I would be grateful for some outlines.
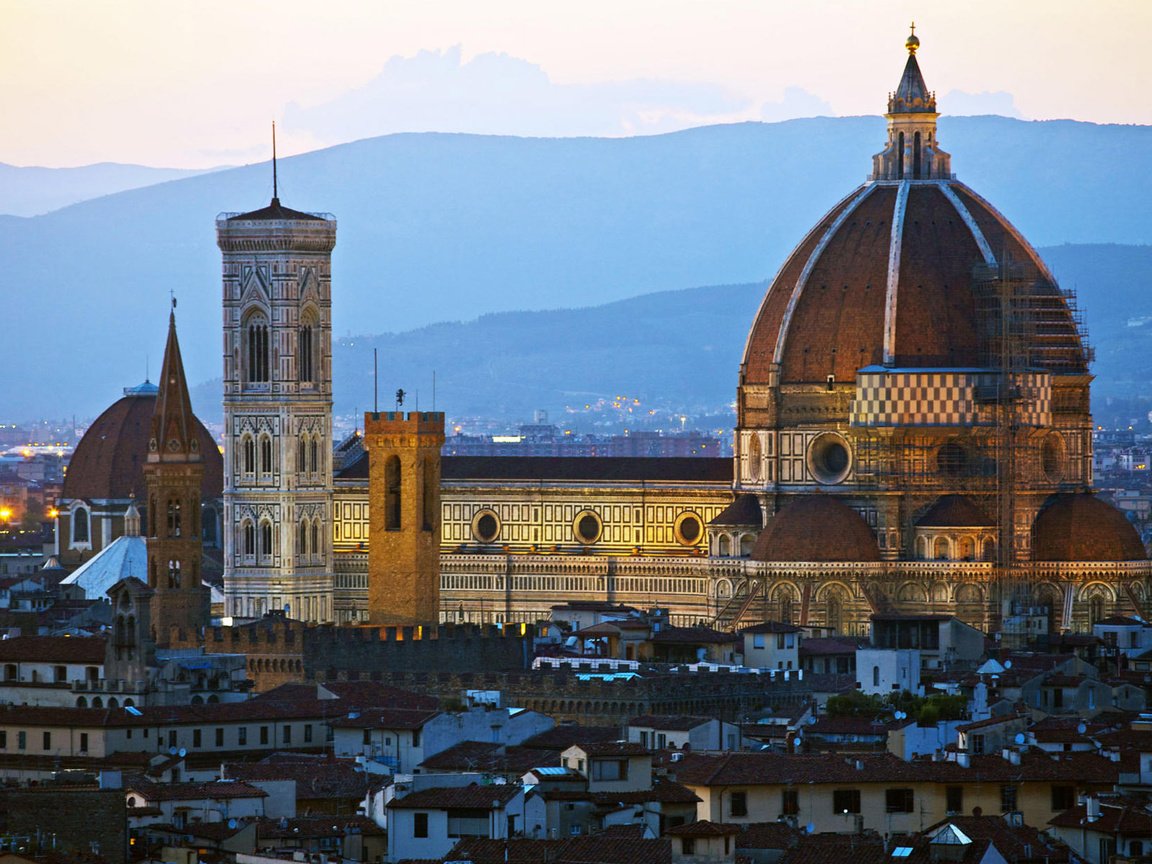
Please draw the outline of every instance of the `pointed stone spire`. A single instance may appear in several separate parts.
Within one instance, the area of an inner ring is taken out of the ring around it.
[[[141,533],[141,519],[139,511],[136,507],[134,502],[131,502],[124,514],[124,536],[129,537],[139,537]]]
[[[173,308],[170,316],[169,329],[160,378],[155,410],[152,417],[148,461],[200,461],[199,442],[178,342]]]
[[[888,143],[884,150],[873,157],[873,174],[869,179],[879,181],[920,180],[941,180],[952,179],[949,154],[939,149],[936,138],[936,122],[939,116],[936,110],[935,94],[927,88],[916,57],[920,42],[912,23],[912,32],[905,44],[909,54],[900,82],[895,92],[889,94],[887,119],[888,123]]]

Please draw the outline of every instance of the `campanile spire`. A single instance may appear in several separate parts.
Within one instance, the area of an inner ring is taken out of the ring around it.
[[[873,157],[873,172],[870,179],[876,181],[926,180],[951,180],[950,155],[939,148],[936,136],[937,111],[935,93],[928,90],[915,55],[921,44],[913,23],[905,45],[909,54],[897,90],[889,94],[887,115],[888,141],[884,150]]]

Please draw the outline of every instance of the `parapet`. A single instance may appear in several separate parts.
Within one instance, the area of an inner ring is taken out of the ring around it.
[[[393,434],[444,435],[445,417],[444,412],[409,412],[396,411],[392,412],[366,412],[364,416],[364,437],[375,434]]]

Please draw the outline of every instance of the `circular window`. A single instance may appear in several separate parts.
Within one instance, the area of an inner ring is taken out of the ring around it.
[[[748,437],[747,464],[748,478],[752,481],[759,481],[761,477],[762,447],[759,434],[753,433]]]
[[[472,536],[480,543],[487,544],[494,542],[498,538],[500,531],[500,522],[496,514],[490,510],[484,510],[477,513],[473,518],[471,525]]]
[[[577,514],[573,524],[573,528],[576,539],[583,544],[591,544],[599,540],[603,529],[600,517],[594,511],[586,510]]]
[[[969,459],[968,452],[964,446],[956,441],[948,441],[939,448],[936,455],[937,470],[944,476],[953,478],[958,477],[966,473],[969,465]]]
[[[822,484],[836,484],[842,482],[851,471],[851,455],[848,443],[842,436],[836,433],[825,433],[815,437],[811,442],[808,449],[808,467],[815,479]]]
[[[677,542],[685,546],[693,546],[699,542],[703,534],[703,528],[701,520],[696,514],[689,512],[680,514],[675,523],[675,534]]]
[[[1061,434],[1057,432],[1050,432],[1043,440],[1041,447],[1041,463],[1043,474],[1049,482],[1056,483],[1063,479],[1065,463],[1065,443]]]

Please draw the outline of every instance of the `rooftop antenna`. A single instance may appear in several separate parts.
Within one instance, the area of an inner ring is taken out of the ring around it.
[[[373,348],[374,368],[374,392],[373,413],[378,415],[378,364],[377,360],[378,348]]]
[[[436,409],[436,372],[434,369],[432,372],[432,412],[435,413]]]
[[[274,186],[273,195],[273,202],[278,201],[278,189],[277,166],[276,143],[276,133],[275,120],[272,123],[272,157],[273,179]]]

